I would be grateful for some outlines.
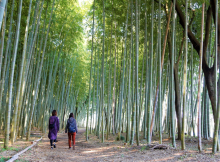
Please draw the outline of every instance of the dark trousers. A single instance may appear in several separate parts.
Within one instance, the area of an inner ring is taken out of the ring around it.
[[[53,147],[53,142],[56,142],[56,138],[55,140],[50,140],[51,147],[52,145]]]
[[[68,139],[69,147],[71,147],[71,139],[73,141],[73,145],[75,145],[75,140],[76,132],[72,133],[69,133],[68,131]]]

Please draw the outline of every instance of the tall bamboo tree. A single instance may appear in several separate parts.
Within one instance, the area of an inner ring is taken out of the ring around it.
[[[11,67],[11,71],[9,87],[9,96],[8,101],[7,118],[7,122],[6,133],[5,137],[4,148],[7,148],[8,146],[9,139],[10,127],[11,108],[12,104],[12,96],[13,82],[14,74],[15,64],[17,53],[18,45],[20,30],[21,13],[22,9],[22,0],[20,0],[19,3],[18,15],[17,19],[16,32],[14,46],[13,51],[13,55]]]
[[[129,4],[127,7],[127,13],[125,26],[124,37],[125,37],[124,44],[124,51],[122,61],[123,61],[122,70],[122,74],[121,78],[122,78],[121,85],[120,89],[121,88],[120,92],[119,101],[120,102],[119,105],[120,103],[119,107],[120,111],[119,116],[119,128],[118,137],[120,140],[121,132],[121,127],[122,123],[120,122],[122,122],[121,118],[122,114],[123,96],[124,96],[124,85],[125,75],[124,77],[125,73],[125,60],[127,40],[127,30],[128,22],[128,18]]]
[[[5,54],[4,63],[2,71],[3,74],[1,76],[3,77],[1,77],[0,96],[0,112],[2,109],[2,105],[3,107],[2,102],[3,93],[4,89],[5,81],[6,68],[9,52],[9,48],[11,44],[12,30],[13,17],[14,9],[14,4],[15,0],[13,0],[12,3],[11,7],[10,22],[8,34],[8,38],[6,47]]]
[[[183,109],[182,124],[181,141],[181,146],[183,151],[185,148],[185,126],[186,110],[186,106],[187,108],[186,102],[187,98],[186,100],[186,92],[187,86],[186,88],[187,80],[187,61],[188,47],[188,43],[187,39],[188,39],[187,35],[188,29],[188,15],[187,17],[188,11],[188,1],[186,0],[185,3],[186,4],[185,11],[186,17],[185,22],[186,20],[185,27],[185,48],[184,65],[184,70],[183,87]]]
[[[25,63],[25,70],[22,77],[22,84],[23,82],[21,89],[21,93],[19,99],[18,113],[17,118],[19,122],[20,120],[21,114],[20,114],[22,107],[24,97],[25,89],[27,88],[26,83],[29,71],[30,63],[32,59],[32,55],[34,47],[38,34],[38,29],[40,24],[40,20],[43,7],[44,1],[41,2],[41,8],[39,13],[38,16],[36,27],[36,29],[33,28],[35,28],[35,21],[37,17],[37,13],[39,8],[39,2],[41,1],[39,1],[36,3],[34,15],[34,19],[32,25],[32,29],[29,37],[32,37],[29,40],[27,50],[27,61]],[[17,126],[17,128],[16,132],[18,132],[19,126]],[[33,31],[35,30],[35,32]]]
[[[44,56],[47,44],[47,40],[49,33],[51,21],[52,17],[53,11],[55,0],[53,0],[53,2],[51,12],[48,26],[47,33],[45,39],[43,51],[41,58],[41,62],[40,63],[38,75],[37,82],[36,82],[37,84],[34,91],[35,92],[33,101],[31,110],[30,115],[30,119],[28,127],[28,133],[26,139],[27,140],[29,140],[31,128],[32,121],[35,105],[35,103],[36,101],[39,88],[39,85],[41,77],[41,73],[44,59]]]
[[[146,68],[145,81],[145,100],[144,115],[144,122],[143,127],[144,125],[144,136],[145,140],[147,137],[146,130],[147,132],[146,128],[147,120],[147,108],[148,102],[147,104],[148,95],[148,91],[149,87],[147,86],[148,82],[148,73],[149,75],[148,71],[150,71],[146,69],[148,69],[148,55],[147,40],[147,0],[145,0],[145,36],[144,49],[146,57],[146,66],[145,64]]]
[[[217,68],[218,63],[217,63],[218,61],[217,60],[219,52],[218,49],[218,22],[219,24],[218,19],[218,0],[216,0],[215,3],[215,66],[214,64],[215,70],[215,88],[216,104],[217,112],[215,120],[214,134],[213,141],[213,145],[212,152],[215,153],[216,153],[217,147],[217,142],[219,139],[218,140],[219,127],[220,111],[220,92],[218,91],[217,90],[217,70],[218,66]],[[220,70],[220,66],[219,65],[219,70]],[[220,75],[220,71],[219,72]]]
[[[104,142],[104,129],[105,131],[104,124],[104,65],[105,49],[105,0],[103,0],[103,40],[102,55],[102,83],[101,81],[102,85],[101,92],[102,90],[101,95],[101,99],[102,101],[101,100],[102,106],[101,104],[102,112],[102,142]]]
[[[154,1],[152,0],[151,3],[152,6],[151,11],[151,40],[150,47],[151,45],[150,51],[151,49],[150,54],[150,62],[149,67],[150,65],[149,76],[150,74],[149,79],[149,84],[148,88],[149,86],[148,93],[148,102],[147,123],[147,141],[149,145],[151,142],[150,135],[151,137],[150,132],[150,121],[152,102],[151,98],[152,94],[152,81],[153,65],[153,51],[154,53],[153,48],[154,50],[153,45],[153,33],[154,17]]]
[[[173,11],[172,20],[172,49],[171,60],[171,64],[170,69],[171,67],[170,73],[171,77],[170,78],[171,85],[170,89],[171,93],[170,91],[170,96],[171,102],[170,100],[171,107],[170,105],[171,109],[171,129],[172,141],[173,147],[176,147],[175,138],[175,115],[174,94],[174,75],[173,77],[174,71],[174,58],[175,52],[174,54],[175,40],[175,19],[176,21],[175,16],[175,10]],[[176,3],[176,1],[175,0],[174,1],[174,7]]]
[[[89,112],[91,97],[91,88],[92,74],[93,59],[93,46],[94,32],[94,17],[95,13],[94,15],[95,11],[95,0],[94,0],[93,5],[93,19],[92,34],[92,42],[91,57],[91,61],[90,74],[89,89],[89,104],[87,108],[87,117],[86,132],[86,141],[88,141],[88,129],[89,125],[88,127],[89,116]]]
[[[159,97],[158,101],[159,117],[159,143],[162,144],[162,90],[161,92],[162,88],[161,84],[162,78],[162,71],[161,56],[161,0],[159,0],[159,14],[158,12],[159,16],[158,31],[159,36],[157,37],[159,37],[158,40],[159,49],[158,53],[159,57],[158,56],[159,62],[159,79],[158,77],[159,81]]]
[[[21,85],[23,69],[26,52],[27,42],[28,33],[29,23],[31,11],[32,4],[32,0],[30,0],[29,5],[29,9],[28,14],[26,27],[25,32],[24,43],[23,47],[22,60],[20,66],[19,77],[18,81],[18,85],[16,99],[15,108],[13,116],[13,121],[11,129],[11,142],[14,143],[15,139],[16,129],[17,121],[17,117],[19,101]]]
[[[108,107],[107,114],[108,112],[107,117],[107,133],[106,138],[108,141],[108,137],[110,132],[110,111],[111,109],[109,108],[113,108],[111,106],[111,98],[112,82],[111,84],[112,76],[112,67],[111,69],[112,65],[112,38],[113,22],[113,13],[111,16],[111,31],[110,46],[110,56],[109,63],[110,61],[109,65],[110,63],[109,68],[109,74],[108,89]],[[112,3],[112,7],[113,9],[113,5]]]
[[[115,102],[116,98],[115,96],[116,94],[116,66],[117,52],[116,53],[117,45],[116,47],[117,43],[116,28],[116,22],[115,24],[115,51],[114,66],[114,76],[113,91],[112,106],[112,130],[114,135],[115,133],[115,121],[114,123],[115,119],[115,115],[114,117],[115,113],[116,101]]]
[[[0,54],[0,75],[1,73],[2,67],[2,63],[4,48],[4,42],[5,36],[6,22],[7,18],[6,20],[7,16],[7,3],[9,2],[6,2],[6,8],[4,12],[4,17],[2,25],[3,26],[2,31],[1,35],[2,33],[1,39]]]
[[[197,126],[198,132],[197,130],[198,134],[198,148],[200,152],[202,151],[201,134],[201,100],[200,102],[201,96],[200,92],[201,90],[201,81],[202,67],[203,51],[203,34],[204,18],[204,13],[205,5],[203,2],[202,8],[202,12],[201,29],[201,35],[200,52],[200,58],[199,67],[198,84],[198,99],[197,103],[198,102],[197,106],[198,120]]]
[[[8,0],[1,0],[0,5],[1,10],[0,11],[0,29],[1,31],[3,17],[5,8],[6,5]]]
[[[138,71],[138,67],[139,59],[138,61],[139,55],[139,41],[138,20],[138,16],[139,12],[138,7],[138,0],[136,0],[136,4],[135,7],[136,5],[135,14],[135,20],[136,24],[135,26],[136,38],[135,43],[136,47],[135,51],[136,55],[135,60],[135,80],[136,78],[135,82],[136,102],[136,141],[138,147],[139,145],[139,90],[138,92],[139,88],[138,83],[139,82]]]

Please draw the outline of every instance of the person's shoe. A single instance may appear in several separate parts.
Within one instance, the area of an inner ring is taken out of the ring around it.
[[[56,148],[56,145],[54,143],[54,148]]]
[[[53,149],[52,145],[51,148],[52,149]]]
[[[75,150],[75,145],[73,145],[73,150]]]
[[[68,148],[71,149],[71,147]]]

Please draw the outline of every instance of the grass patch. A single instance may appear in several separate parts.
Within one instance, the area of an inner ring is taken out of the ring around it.
[[[11,158],[6,158],[2,156],[0,158],[0,162],[4,162],[10,159]]]
[[[14,151],[18,151],[18,149],[13,147],[9,147],[8,150]]]
[[[14,161],[16,162],[29,162],[27,160],[19,159],[19,160]]]
[[[8,149],[2,148],[1,147],[0,152],[3,152],[7,150]]]
[[[146,148],[146,146],[142,146],[141,149],[141,151],[144,151]]]

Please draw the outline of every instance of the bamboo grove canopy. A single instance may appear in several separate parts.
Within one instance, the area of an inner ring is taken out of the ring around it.
[[[12,144],[17,138],[30,137],[30,131],[34,128],[39,128],[43,133],[47,131],[47,122],[52,110],[57,109],[61,127],[63,129],[69,112],[73,112],[80,126],[86,127],[86,140],[88,140],[88,134],[92,132],[103,140],[107,140],[110,133],[117,134],[121,139],[121,133],[126,131],[126,142],[139,145],[140,132],[150,145],[150,142],[156,131],[161,144],[164,133],[168,133],[172,140],[172,145],[176,148],[176,138],[181,141],[182,149],[185,149],[185,135],[198,136],[198,151],[202,150],[202,138],[208,139],[213,137],[213,153],[216,153],[218,138],[220,113],[219,77],[220,33],[219,4],[218,0],[195,1],[127,0],[86,0],[82,1],[72,0],[42,0],[14,1],[2,0],[0,4],[2,8],[0,12],[1,31],[0,62],[0,108],[1,114],[0,119],[1,133],[5,135],[5,149],[9,144],[9,138]]]

